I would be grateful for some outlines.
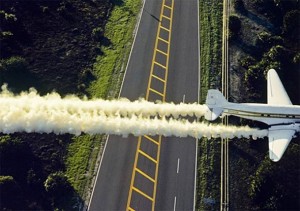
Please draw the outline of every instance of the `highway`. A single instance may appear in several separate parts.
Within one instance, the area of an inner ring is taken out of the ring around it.
[[[198,102],[199,71],[198,32],[198,5],[196,0],[190,0],[188,1],[183,0],[179,1],[175,1],[174,11],[173,28],[171,47],[169,73],[166,101],[170,101],[178,103],[183,101],[188,102]],[[164,138],[162,142],[157,192],[156,203],[156,210],[193,210],[194,206],[194,193],[196,150],[196,140],[192,138],[177,138]]]
[[[196,145],[196,140],[158,137],[132,137],[124,138],[117,136],[109,136],[104,151],[88,210],[154,210],[193,210],[194,206]],[[198,26],[198,9],[197,0],[164,0],[146,0],[143,9],[139,26],[127,68],[120,95],[133,100],[144,97],[148,100],[198,102],[199,77]],[[164,68],[165,75],[155,75],[157,67]]]

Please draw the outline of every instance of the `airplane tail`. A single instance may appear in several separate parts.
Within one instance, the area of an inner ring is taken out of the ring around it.
[[[223,106],[227,104],[228,102],[223,95],[219,90],[211,89],[207,91],[208,92],[206,100],[206,105],[207,105],[209,109],[206,111],[205,115],[205,119],[211,121],[215,120],[216,119],[222,114],[223,110]]]

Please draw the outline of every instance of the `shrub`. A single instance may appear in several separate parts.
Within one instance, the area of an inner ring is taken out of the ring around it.
[[[240,12],[243,13],[246,11],[245,8],[243,0],[234,0],[233,2],[233,6],[235,10]]]
[[[249,56],[246,57],[242,59],[241,60],[240,62],[241,66],[247,69],[251,66],[255,64],[257,62],[253,57]]]
[[[1,60],[0,63],[0,70],[2,74],[2,72],[9,73],[13,73],[11,74],[23,72],[27,69],[26,68],[27,64],[24,58],[16,56],[17,57],[11,57],[7,59]]]
[[[297,41],[295,40],[300,40],[299,36],[300,20],[300,11],[298,10],[292,10],[294,11],[287,12],[284,17],[283,20],[283,31],[284,35],[292,40]]]
[[[62,172],[56,172],[51,174],[50,174],[44,183],[45,190],[52,195],[56,195],[56,197],[60,197],[70,192],[71,188],[71,186],[66,175]]]
[[[239,31],[240,33],[241,25],[241,21],[239,17],[235,15],[231,15],[229,18],[229,38],[231,39],[235,39],[238,35]]]
[[[104,34],[104,32],[103,28],[99,27],[95,28],[92,30],[92,36],[96,41],[100,41],[102,38]]]

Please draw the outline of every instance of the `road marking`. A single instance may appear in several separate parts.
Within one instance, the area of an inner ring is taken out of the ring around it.
[[[163,6],[171,10],[173,9],[169,6],[167,5],[166,5]]]
[[[138,168],[136,168],[136,171],[148,179],[154,183],[156,181],[148,175]]]
[[[145,99],[149,101],[149,96],[150,92],[156,93],[158,96],[154,95],[152,100],[160,100],[165,103],[166,93],[166,88],[168,76],[168,68],[169,62],[170,46],[172,27],[172,22],[174,6],[174,0],[171,0],[171,5],[165,8],[166,0],[163,0],[160,15],[160,20],[164,17],[170,21],[169,27],[167,28],[162,26],[162,22],[161,21],[158,24],[158,28],[157,30],[155,43],[150,72],[148,84]],[[127,203],[126,210],[131,210],[132,191],[134,191],[139,194],[152,201],[152,205],[151,210],[154,211],[155,207],[156,191],[157,188],[158,170],[160,155],[161,144],[162,136],[158,136],[157,142],[155,139],[148,136],[142,136],[146,138],[145,141],[150,141],[156,144],[157,150],[156,155],[156,159],[150,156],[141,150],[141,143],[142,137],[139,137],[138,142],[132,174]],[[149,196],[134,185],[135,178],[136,172],[145,177],[153,182],[153,197]],[[155,172],[154,179],[139,169],[137,165],[141,153],[145,158],[150,160],[155,163]],[[160,92],[154,89],[154,87],[151,88],[153,78],[160,80],[163,84],[163,93]],[[153,74],[154,69],[155,65],[162,67],[165,71],[165,75],[163,79]],[[165,66],[157,61],[156,57],[157,53],[163,54],[166,58],[166,62]],[[169,29],[168,36],[168,40],[161,38],[160,31],[163,29]],[[168,52],[164,52],[158,49],[158,43],[159,45],[166,43],[167,48],[166,51]],[[170,17],[164,16],[164,10],[169,8],[170,12]],[[163,43],[159,42],[159,41],[165,42]]]
[[[158,142],[156,141],[152,138],[146,135],[144,135],[144,137],[151,141],[157,145],[158,145]]]
[[[185,103],[185,93],[183,96],[183,101],[181,102]]]
[[[165,83],[165,80],[155,75],[152,75],[152,77],[153,77],[164,83]]]
[[[125,71],[121,86],[118,98],[122,97],[121,96],[121,94],[122,90],[126,75],[129,63],[130,63],[132,52],[135,45],[135,43],[138,32],[141,20],[144,10],[146,0],[143,0],[143,4],[141,10],[141,11],[138,17],[138,22],[136,28],[136,32],[134,36],[133,43],[131,47],[131,48],[128,61],[126,65]]]
[[[180,158],[178,158],[177,165],[177,175],[179,172],[180,162]]]
[[[154,60],[154,64],[155,64],[165,69],[166,69],[166,66],[163,65],[155,61]]]
[[[165,19],[171,20],[171,18],[167,16],[163,15],[162,16],[163,18],[167,18]]]
[[[170,32],[170,30],[165,27],[161,26],[160,28],[168,32]]]
[[[128,210],[131,211],[135,211],[133,208],[129,207],[128,206]]]
[[[173,210],[175,211],[176,209],[176,195],[174,199],[174,203]]]
[[[197,23],[198,31],[197,29],[198,35],[198,104],[199,104],[201,100],[200,97],[201,77],[201,66],[200,49],[200,25],[199,18],[200,20],[199,11],[199,1],[197,0]],[[197,163],[198,153],[198,139],[195,139],[196,143],[195,156],[195,163],[194,172],[195,170],[194,179],[194,192],[193,207],[193,211],[195,211],[197,198],[196,190],[197,182],[197,167],[198,161]]]
[[[132,189],[145,197],[152,201],[153,201],[155,200],[148,195],[143,192],[139,189],[135,187],[132,187]]]
[[[168,55],[168,54],[158,49],[155,50],[162,54],[166,56]]]
[[[146,153],[141,150],[138,150],[140,154],[141,154],[147,158],[155,163],[157,163],[157,160],[156,160],[152,157]]]
[[[163,97],[164,97],[164,94],[157,91],[151,88],[149,88],[149,91],[151,91]]]
[[[162,38],[158,37],[158,40],[160,40],[168,44],[169,44],[169,41],[166,40]]]
[[[128,67],[131,57],[132,53],[135,43],[139,28],[140,22],[141,22],[141,18],[143,13],[146,0],[144,0],[143,3],[140,14],[138,14],[138,19],[135,32],[133,41],[129,55],[129,57],[128,61],[126,65],[125,71],[121,86],[118,98],[120,98],[121,94],[121,93],[125,79]],[[103,149],[99,164],[98,169],[92,191],[89,201],[87,210],[90,210],[90,208],[93,196],[98,179],[100,170],[102,165],[103,158],[106,151],[107,143],[108,143],[109,135],[108,135],[105,142],[104,149]],[[134,211],[134,209],[131,209],[130,207],[130,209]]]

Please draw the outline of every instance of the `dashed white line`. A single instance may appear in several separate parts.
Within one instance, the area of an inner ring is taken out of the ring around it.
[[[175,211],[176,209],[176,197],[175,195],[174,201],[174,205],[173,210]]]
[[[180,160],[180,158],[178,158],[177,167],[177,175],[179,172]]]

